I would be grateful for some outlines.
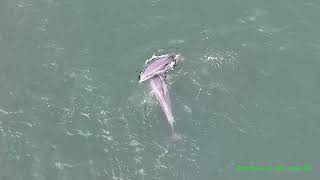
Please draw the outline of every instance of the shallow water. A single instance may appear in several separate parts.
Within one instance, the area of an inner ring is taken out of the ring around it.
[[[1,0],[0,5],[0,180],[87,179],[269,179],[315,179],[320,177],[317,168],[319,164],[319,125],[320,93],[319,75],[320,42],[319,33],[320,2],[315,1],[212,1],[206,0],[199,2],[187,0],[100,1],[16,0]],[[183,64],[168,74],[167,78],[176,124],[175,128],[182,138],[180,142],[170,141],[171,132],[160,107],[151,95],[148,84],[138,84],[138,75],[146,60],[154,54],[162,54],[170,51],[181,53],[184,58]],[[312,172],[240,172],[235,168],[240,165],[299,165],[310,164],[314,167]]]

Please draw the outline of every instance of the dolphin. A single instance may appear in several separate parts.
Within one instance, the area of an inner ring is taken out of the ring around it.
[[[155,55],[146,61],[145,65],[146,67],[140,74],[139,79],[139,83],[141,83],[150,79],[156,75],[161,75],[167,72],[173,68],[179,61],[179,59],[180,55],[170,54],[165,54],[167,55],[155,56]]]
[[[173,134],[174,132],[174,117],[172,113],[171,103],[168,88],[162,76],[156,75],[154,75],[150,80],[151,92],[155,95],[161,106],[164,112],[168,122],[170,124],[172,131]]]

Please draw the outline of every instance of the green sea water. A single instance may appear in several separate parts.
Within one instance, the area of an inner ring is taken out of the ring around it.
[[[267,179],[319,179],[320,95],[320,35],[320,1],[314,0],[297,1],[291,0],[276,1],[236,0],[217,1],[211,0],[99,0],[95,1],[81,0],[0,0],[0,180],[160,180]],[[138,84],[138,75],[147,59],[154,54],[163,54],[170,52],[180,53],[184,58],[183,64],[167,75],[172,107],[176,122],[175,129],[183,138],[176,143],[171,140],[170,128],[156,99],[151,95],[148,83]],[[306,171],[239,171],[236,167],[247,166],[286,166],[306,166],[313,168]]]

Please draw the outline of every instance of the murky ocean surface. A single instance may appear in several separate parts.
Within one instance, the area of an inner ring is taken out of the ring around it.
[[[163,180],[254,179],[319,179],[319,147],[320,73],[319,69],[320,63],[320,3],[314,0],[300,1],[246,1],[136,0],[132,1],[38,0],[0,0],[0,180],[107,180],[111,179],[140,180],[159,179]],[[182,65],[167,76],[177,131],[184,138],[177,143],[170,140],[170,128],[158,103],[151,95],[148,84],[138,84],[138,75],[146,60],[155,53],[160,54],[173,51],[181,54],[186,59]],[[265,172],[239,172],[236,167],[243,165],[300,165],[311,164],[314,169],[310,172],[301,171]]]

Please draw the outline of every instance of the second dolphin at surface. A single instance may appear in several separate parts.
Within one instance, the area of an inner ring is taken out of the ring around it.
[[[156,97],[160,104],[164,112],[168,122],[170,125],[173,133],[174,131],[174,117],[172,113],[171,102],[169,93],[168,88],[162,76],[156,75],[150,79],[150,84],[152,92]]]

